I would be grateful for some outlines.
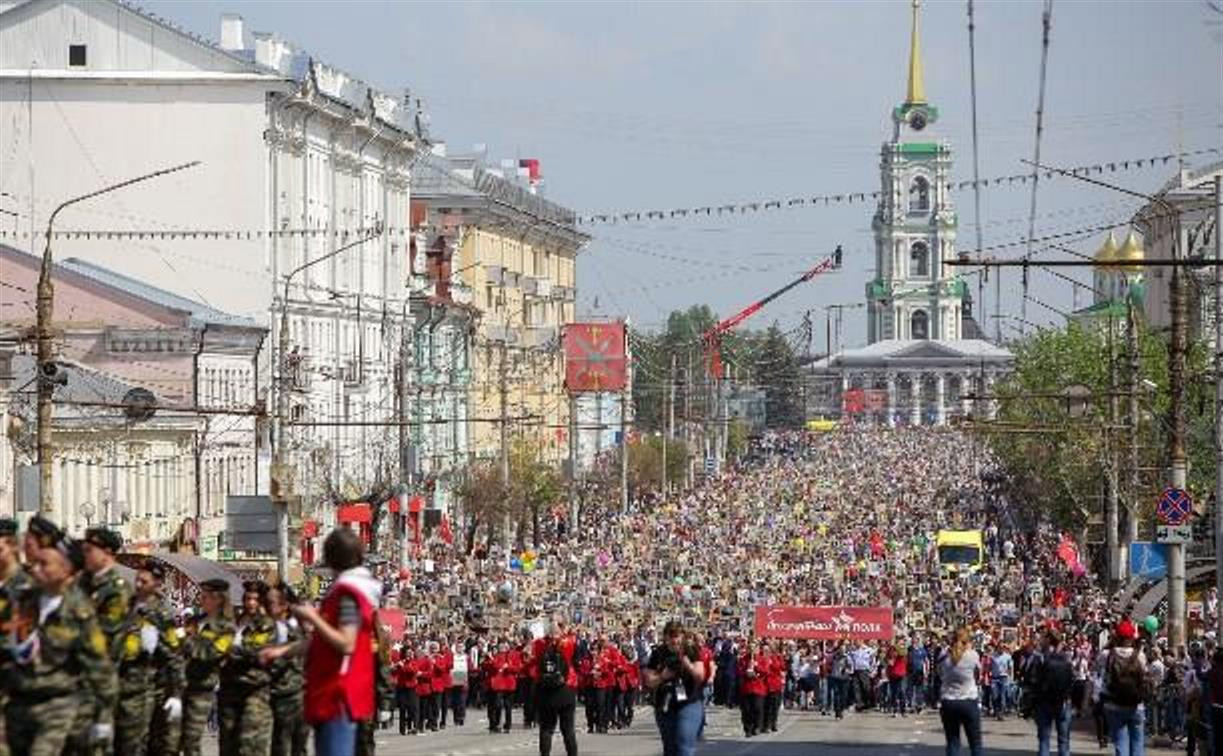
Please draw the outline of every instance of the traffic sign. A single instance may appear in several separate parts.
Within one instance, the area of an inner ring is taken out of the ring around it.
[[[1158,525],[1156,528],[1156,542],[1168,544],[1184,544],[1192,542],[1192,527],[1188,525]]]
[[[1192,498],[1188,492],[1177,488],[1167,488],[1162,493],[1158,502],[1156,512],[1160,525],[1179,526],[1188,522],[1192,514],[1193,508]]]

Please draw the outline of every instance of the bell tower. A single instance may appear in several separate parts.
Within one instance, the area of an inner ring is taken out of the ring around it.
[[[955,239],[957,220],[949,193],[949,176],[952,160],[951,144],[930,134],[940,112],[926,100],[921,56],[919,22],[920,0],[913,0],[911,41],[905,102],[892,109],[893,135],[881,148],[881,193],[872,225],[876,244],[876,278],[866,285],[868,316],[868,339],[871,343],[889,339],[916,340],[925,339],[954,340],[962,339],[966,287],[946,262],[955,258]]]

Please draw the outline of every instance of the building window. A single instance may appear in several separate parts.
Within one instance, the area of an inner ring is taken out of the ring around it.
[[[918,241],[912,245],[910,251],[910,275],[914,277],[925,277],[929,275],[929,251],[927,245],[923,242]]]
[[[87,65],[86,45],[80,44],[71,44],[68,49],[68,59],[70,67],[83,67]]]
[[[909,192],[909,211],[912,213],[923,213],[929,211],[929,182],[923,177],[920,176],[915,178],[910,187]]]
[[[911,339],[918,340],[929,339],[929,329],[928,316],[925,311],[919,310],[912,314],[910,321],[910,327]]]

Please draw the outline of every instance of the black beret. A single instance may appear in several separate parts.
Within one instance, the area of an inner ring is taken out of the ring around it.
[[[140,570],[147,572],[153,576],[156,580],[164,580],[165,574],[165,567],[159,562],[148,560],[141,565]]]
[[[63,535],[62,531],[50,520],[40,515],[34,515],[27,525],[27,533],[34,538],[41,548],[49,548],[55,546],[57,541],[61,539]]]
[[[122,548],[123,542],[119,534],[114,531],[101,527],[93,527],[86,530],[84,541],[99,548],[109,551],[113,554],[117,554]]]
[[[203,581],[199,583],[199,588],[204,591],[226,593],[228,593],[230,587],[228,581],[218,578],[214,578]]]
[[[65,556],[71,564],[76,572],[84,569],[84,553],[80,541],[61,533],[59,539],[50,546]]]
[[[16,520],[9,518],[0,518],[0,537],[7,536],[15,536],[17,532],[17,524]]]

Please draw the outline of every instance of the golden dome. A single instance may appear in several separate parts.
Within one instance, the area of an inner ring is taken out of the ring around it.
[[[1118,247],[1113,233],[1110,231],[1106,240],[1102,246],[1098,249],[1093,258],[1096,263],[1106,262],[1112,262],[1117,260]]]
[[[1121,247],[1116,253],[1115,259],[1127,263],[1123,268],[1127,273],[1141,273],[1144,269],[1143,263],[1145,259],[1145,253],[1141,243],[1132,229]]]

